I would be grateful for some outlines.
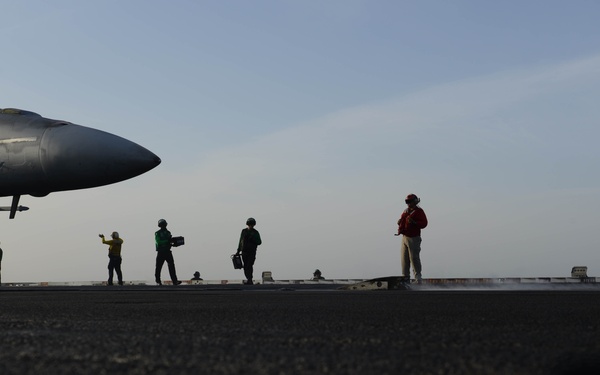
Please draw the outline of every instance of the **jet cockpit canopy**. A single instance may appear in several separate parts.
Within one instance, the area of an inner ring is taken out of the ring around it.
[[[3,114],[26,115],[42,117],[37,113],[33,112],[14,108],[3,108],[5,109],[0,109],[0,113]]]

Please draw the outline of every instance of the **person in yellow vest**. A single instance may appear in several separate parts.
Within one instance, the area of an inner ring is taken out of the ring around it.
[[[121,256],[121,250],[123,242],[124,242],[122,238],[120,238],[118,232],[114,231],[111,235],[112,240],[105,240],[105,236],[102,234],[98,235],[102,240],[103,244],[109,244],[108,254],[109,260],[108,266],[109,276],[108,281],[108,285],[113,285],[113,277],[114,271],[116,271],[119,285],[123,285],[123,280],[121,268],[122,259]]]

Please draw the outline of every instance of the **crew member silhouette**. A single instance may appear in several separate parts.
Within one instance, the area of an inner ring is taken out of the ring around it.
[[[171,250],[171,241],[172,235],[167,229],[167,223],[165,219],[160,219],[158,222],[159,230],[155,232],[155,240],[157,256],[156,257],[155,280],[158,285],[162,285],[161,274],[162,267],[165,261],[167,262],[169,272],[173,285],[177,285],[181,284],[177,277],[175,268],[174,259]]]
[[[102,240],[103,244],[109,244],[108,253],[109,260],[108,267],[109,277],[107,282],[109,286],[113,286],[113,279],[114,271],[116,271],[119,285],[123,285],[123,280],[121,268],[122,259],[121,254],[121,250],[123,242],[124,242],[122,238],[120,238],[118,232],[114,231],[111,235],[112,240],[105,240],[105,236],[102,234],[98,235]]]
[[[241,233],[236,255],[241,252],[243,263],[244,273],[247,280],[243,284],[249,285],[253,285],[253,266],[256,258],[257,246],[262,244],[260,234],[254,227],[257,221],[253,218],[248,218],[246,222],[247,228],[244,228]]]

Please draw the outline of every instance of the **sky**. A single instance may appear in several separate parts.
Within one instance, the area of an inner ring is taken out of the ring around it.
[[[19,108],[119,135],[145,147],[163,159],[160,166],[138,177],[105,187],[49,194],[42,198],[23,196],[20,203],[31,208],[14,219],[1,218],[2,282],[107,280],[107,248],[97,236],[118,231],[124,240],[122,266],[125,280],[154,280],[154,236],[159,218],[167,219],[172,234],[185,236],[186,245],[173,249],[179,279],[189,279],[197,270],[205,280],[243,279],[242,271],[232,268],[231,259],[247,217],[255,217],[262,240],[255,266],[255,278],[270,270],[275,280],[309,279],[317,268],[330,279],[366,279],[400,274],[400,237],[394,237],[406,194],[418,194],[430,224],[422,232],[423,277],[568,277],[573,266],[587,266],[589,276],[600,276],[600,237],[595,233],[600,222],[600,105],[600,28],[597,23],[600,1],[387,1],[336,0],[324,1],[203,1],[113,0],[86,2],[73,0],[39,1],[0,0],[3,18],[0,28],[0,108]],[[10,206],[10,197],[3,197],[0,204]]]

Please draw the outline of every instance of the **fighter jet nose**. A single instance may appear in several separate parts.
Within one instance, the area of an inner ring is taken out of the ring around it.
[[[115,173],[122,174],[123,177],[127,174],[135,174],[135,176],[144,173],[154,168],[160,164],[161,160],[157,155],[145,148],[133,142],[105,132],[102,139],[103,146],[97,145],[103,148],[103,164],[98,164],[94,157],[89,160],[93,162],[93,167],[98,168],[103,168],[108,173]],[[124,178],[125,179],[130,178],[134,176]]]
[[[143,154],[140,159],[134,162],[132,159],[132,162],[137,163],[140,170],[144,170],[140,174],[144,173],[156,167],[162,163],[161,158],[156,155],[150,151],[134,143],[134,145],[141,148],[148,153],[146,160]],[[131,167],[135,167],[132,164]]]
[[[50,128],[45,133],[41,142],[40,159],[47,182],[52,186],[54,191],[94,187],[105,185],[125,180],[142,174],[156,167],[161,163],[161,159],[156,155],[142,146],[121,137],[102,131],[73,124],[66,124]]]

